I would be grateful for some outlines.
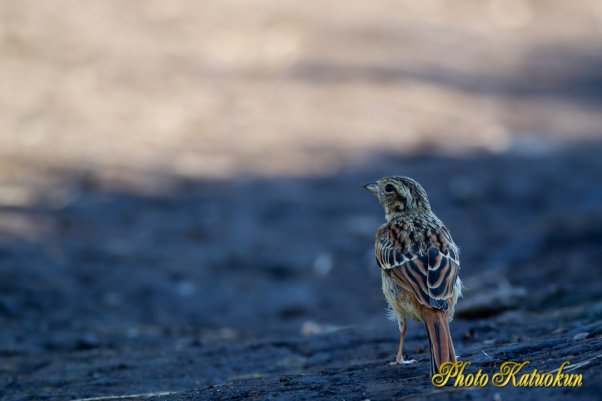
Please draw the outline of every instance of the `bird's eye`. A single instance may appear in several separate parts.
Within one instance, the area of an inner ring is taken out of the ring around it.
[[[385,187],[385,192],[392,193],[390,192],[394,192],[396,191],[394,185],[390,184],[387,184]]]

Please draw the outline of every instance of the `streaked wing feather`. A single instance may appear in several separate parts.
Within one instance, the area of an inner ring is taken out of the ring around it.
[[[402,249],[391,241],[386,233],[382,233],[377,244],[376,257],[378,265],[398,284],[407,290],[411,290],[421,304],[445,311],[449,309],[448,299],[452,296],[459,269],[458,255],[449,247],[442,251],[435,247],[431,247],[427,252],[415,253]]]

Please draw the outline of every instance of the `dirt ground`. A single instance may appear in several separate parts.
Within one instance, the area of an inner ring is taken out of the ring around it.
[[[602,390],[602,8],[597,1],[465,1],[453,5],[440,1],[318,2],[258,1],[59,1],[0,1],[0,401],[149,399],[156,400],[270,399],[384,400],[425,399],[448,400],[598,400]],[[531,367],[548,373],[568,360],[583,377],[583,387],[575,389],[487,388],[482,389],[434,388],[429,381],[428,340],[421,324],[410,322],[405,349],[416,365],[390,366],[399,340],[395,323],[388,321],[373,252],[373,233],[384,220],[380,206],[361,184],[393,173],[414,177],[425,185],[436,213],[446,222],[462,252],[462,275],[466,288],[451,330],[459,356],[491,374],[505,361],[531,361]]]

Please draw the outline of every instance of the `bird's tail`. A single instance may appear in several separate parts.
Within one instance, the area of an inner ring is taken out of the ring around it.
[[[442,363],[447,362],[456,362],[456,357],[449,326],[448,319],[446,312],[440,310],[428,309],[425,308],[422,312],[422,318],[428,334],[431,356],[431,375],[437,374]]]

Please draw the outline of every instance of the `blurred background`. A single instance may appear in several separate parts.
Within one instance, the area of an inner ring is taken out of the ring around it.
[[[459,323],[516,309],[535,314],[561,307],[589,305],[602,295],[599,285],[602,236],[602,2],[594,0],[337,1],[238,0],[57,1],[1,0],[0,5],[0,322],[0,353],[8,358],[2,367],[2,384],[11,392],[43,383],[50,393],[81,383],[82,393],[94,395],[105,382],[97,371],[83,379],[64,366],[85,351],[114,363],[139,348],[163,351],[258,339],[325,333],[351,327],[376,327],[389,342],[376,357],[384,359],[394,356],[397,328],[383,319],[385,306],[373,254],[373,234],[384,218],[376,199],[362,189],[362,183],[384,175],[410,175],[424,184],[438,215],[446,222],[463,251],[462,274],[468,287]],[[163,379],[185,388],[224,381],[229,373],[205,366],[204,372]],[[499,331],[500,341],[517,340],[511,328]]]

